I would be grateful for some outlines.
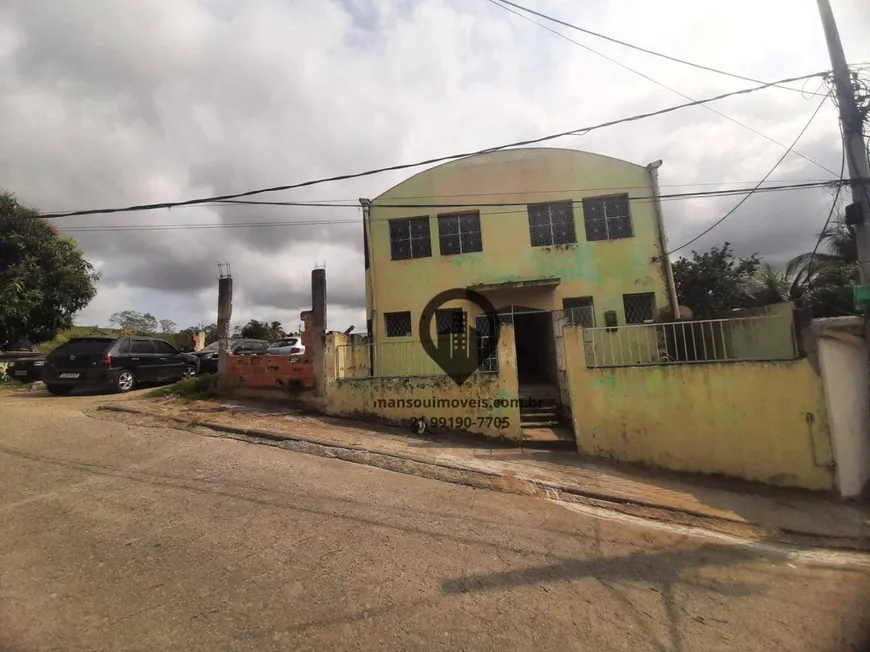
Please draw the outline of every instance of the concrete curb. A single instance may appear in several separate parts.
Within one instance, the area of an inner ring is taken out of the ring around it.
[[[242,428],[204,421],[154,414],[148,411],[114,405],[99,405],[96,411],[122,413],[148,417],[175,424],[186,429],[201,428],[218,434],[209,436],[229,438],[249,443],[275,446],[288,450],[377,467],[382,469],[484,489],[583,504],[653,520],[700,528],[743,537],[751,541],[770,541],[806,548],[821,548],[860,552],[870,552],[870,541],[860,538],[828,537],[812,533],[778,529],[735,519],[729,519],[691,510],[686,510],[584,490],[575,486],[519,475],[510,475],[484,469],[411,455],[400,455],[390,452],[315,438],[252,428]]]

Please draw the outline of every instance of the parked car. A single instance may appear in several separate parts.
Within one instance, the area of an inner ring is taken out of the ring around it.
[[[269,345],[266,354],[271,355],[289,356],[295,359],[302,358],[305,353],[305,346],[301,343],[301,339],[297,337],[291,337],[285,339],[279,340]]]
[[[264,355],[269,345],[269,341],[256,339],[236,339],[230,341],[230,352],[234,355]],[[216,373],[218,365],[219,342],[214,342],[201,350],[192,354],[196,356],[200,362],[200,373]]]
[[[72,338],[48,354],[43,365],[42,379],[50,393],[58,395],[67,395],[76,387],[113,389],[119,392],[126,392],[141,384],[165,381],[172,381],[195,376],[199,368],[199,359],[194,355],[182,352],[165,340],[149,337],[105,336]]]
[[[31,356],[10,360],[7,364],[6,375],[12,379],[24,383],[31,383],[41,380],[43,367],[46,359],[45,356]]]

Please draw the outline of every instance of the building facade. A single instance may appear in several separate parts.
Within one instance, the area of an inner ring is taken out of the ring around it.
[[[424,307],[439,293],[460,287],[482,294],[501,315],[509,315],[515,329],[519,382],[556,382],[553,312],[564,310],[568,318],[583,325],[614,326],[652,321],[674,312],[676,301],[662,223],[656,170],[660,162],[646,167],[592,153],[556,148],[528,148],[503,151],[461,159],[418,173],[371,201],[363,200],[365,219],[367,320],[373,343],[420,342],[420,329],[428,327],[433,338],[451,332],[458,314],[485,335],[488,325],[480,320],[480,308],[459,298],[444,304],[430,323],[420,323]]]

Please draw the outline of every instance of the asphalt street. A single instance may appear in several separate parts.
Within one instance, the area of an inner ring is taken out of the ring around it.
[[[860,650],[870,631],[870,565],[799,560],[756,548],[678,534],[636,523],[579,513],[552,501],[475,489],[324,458],[164,428],[143,427],[93,418],[82,411],[98,399],[0,392],[0,650],[518,650]]]

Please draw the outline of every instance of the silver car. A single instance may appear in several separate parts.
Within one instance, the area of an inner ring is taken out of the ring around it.
[[[300,337],[290,337],[271,343],[266,351],[266,355],[286,356],[290,356],[291,360],[300,360],[304,357],[305,351],[305,347],[301,342]]]

